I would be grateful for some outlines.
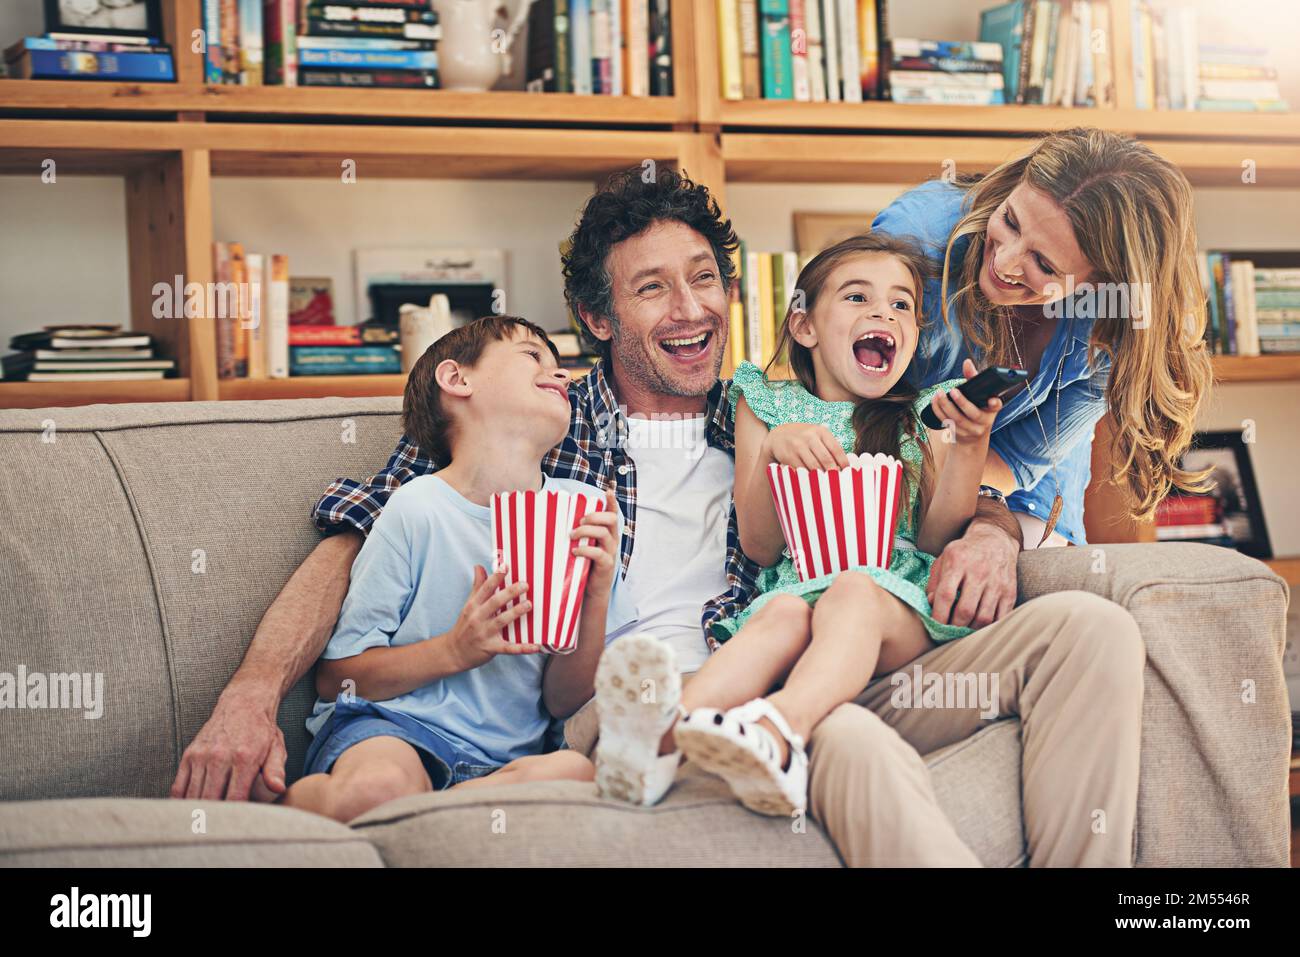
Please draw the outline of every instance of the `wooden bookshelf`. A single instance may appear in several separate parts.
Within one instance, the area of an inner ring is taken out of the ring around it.
[[[111,403],[186,401],[191,400],[191,384],[187,378],[167,378],[159,380],[103,382],[48,382],[0,381],[0,408],[31,408],[66,407]]]
[[[1300,354],[1290,355],[1275,354],[1256,356],[1213,356],[1215,379],[1219,382],[1275,382],[1300,381]]]
[[[1285,580],[1290,585],[1300,585],[1300,556],[1292,557],[1277,558],[1265,560],[1266,565]]]

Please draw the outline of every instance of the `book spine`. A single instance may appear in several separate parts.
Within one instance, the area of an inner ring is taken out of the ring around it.
[[[323,20],[317,17],[309,16],[300,34],[306,36],[328,36],[362,38],[381,38],[429,40],[435,41],[441,39],[441,28],[437,23],[423,22],[390,23],[378,22]]]
[[[741,100],[744,96],[740,26],[740,0],[717,0],[720,77],[720,95],[724,100]]]
[[[858,0],[857,6],[861,96],[863,100],[879,99],[880,94],[880,39],[878,31],[878,4],[881,0]]]
[[[219,0],[203,0],[204,44],[204,75],[206,84],[218,85],[224,83],[223,62],[223,49],[221,45],[221,13]]]
[[[240,40],[240,59],[239,68],[240,84],[247,86],[262,86],[264,79],[263,70],[264,48],[262,22],[262,0],[239,0]]]
[[[439,76],[437,70],[349,70],[304,68],[299,70],[299,85],[305,87],[415,88],[434,89],[439,88]]]
[[[915,86],[930,86],[936,88],[994,90],[1003,91],[1004,79],[1000,72],[984,73],[954,73],[893,69],[890,76],[895,82]]]
[[[554,0],[538,0],[529,9],[527,34],[526,89],[533,92],[552,92],[556,90],[555,60],[555,25]]]
[[[289,374],[288,362],[289,306],[289,276],[288,257],[280,254],[271,255],[266,312],[266,371],[269,378],[286,378]]]
[[[757,0],[738,0],[738,16],[741,60],[742,94],[743,99],[757,99],[762,97],[762,75],[759,33],[759,20]]]
[[[1092,17],[1092,4],[1086,0],[1075,0],[1071,13],[1076,13],[1076,41],[1075,48],[1077,65],[1074,93],[1074,106],[1093,107],[1098,106],[1096,90],[1097,85],[1092,54],[1092,40],[1094,25]]]
[[[745,258],[746,326],[744,352],[744,358],[757,364],[761,362],[762,346],[762,333],[764,313],[762,304],[763,286],[760,260],[765,258],[746,247]]]
[[[650,17],[649,0],[629,0],[627,32],[628,52],[628,69],[627,84],[628,92],[633,96],[650,96],[650,45],[649,22]]]
[[[386,51],[407,50],[419,50],[430,51],[436,48],[435,42],[430,40],[378,37],[306,36],[296,38],[296,46],[300,49],[323,50],[349,50],[356,51],[367,50]],[[550,5],[554,0],[545,0],[546,5]],[[541,9],[540,4],[530,9]],[[531,35],[532,29],[531,24],[529,28]]]
[[[1036,30],[1037,10],[1036,0],[1024,0],[1024,16],[1022,25],[1018,58],[1016,89],[1017,93],[1016,102],[1022,104],[1030,102],[1027,98],[1029,85],[1033,43]]]
[[[828,102],[840,102],[843,98],[841,83],[841,56],[839,40],[838,13],[838,0],[821,0],[823,36],[825,51],[827,98]]]
[[[594,92],[592,84],[592,74],[591,0],[570,0],[570,11],[569,15],[571,50],[571,68],[573,92],[579,94],[590,94]]]
[[[625,45],[625,26],[626,18],[623,12],[628,0],[610,0],[610,10],[609,15],[611,94],[617,96],[625,95],[626,54]]]
[[[1051,0],[1048,8],[1049,12],[1048,24],[1043,62],[1042,94],[1040,102],[1045,104],[1053,102],[1057,79],[1056,75],[1061,65],[1058,60],[1058,49],[1063,53],[1065,47],[1060,34],[1065,27],[1065,22],[1061,15],[1061,3],[1057,0]]]
[[[300,54],[300,66],[306,68],[412,70],[438,70],[438,53],[434,51],[385,51],[332,49],[328,50],[314,50],[304,49]]]
[[[744,354],[745,305],[743,294],[743,268],[744,255],[743,244],[738,246],[730,253],[734,277],[729,292],[729,331],[728,347],[733,368],[743,360]]]
[[[175,82],[175,75],[172,54],[150,53],[115,53],[84,51],[30,50],[20,63],[22,75],[27,78],[69,78],[91,80]]]
[[[862,102],[860,50],[857,25],[857,0],[838,0],[839,45],[841,56],[841,75],[843,98],[845,102]]]
[[[234,301],[236,306],[232,324],[233,330],[233,361],[235,377],[246,377],[248,373],[248,325],[250,318],[250,303],[247,259],[242,243],[229,243],[231,277],[236,293]]]
[[[438,23],[438,17],[426,4],[384,4],[365,2],[332,2],[328,3],[309,3],[305,12],[309,21],[314,19],[325,22],[351,22],[392,24],[415,23]]]
[[[612,79],[610,64],[611,54],[609,8],[609,0],[591,0],[592,74],[592,93],[597,94],[607,94],[611,93]]]
[[[266,84],[291,87],[297,85],[297,51],[294,0],[265,0],[263,11],[266,34],[265,41],[264,71]]]
[[[247,325],[248,352],[247,357],[248,378],[253,379],[266,379],[266,360],[265,317],[266,290],[265,257],[259,253],[247,253],[245,261],[248,275],[249,305],[249,321]]]
[[[759,263],[760,321],[758,331],[757,350],[751,352],[750,360],[763,369],[770,354],[770,345],[774,339],[774,331],[776,320],[774,315],[776,292],[774,288],[775,277],[771,254],[760,252],[757,256]]]
[[[569,0],[555,0],[555,34],[556,88],[557,92],[574,92],[572,68],[572,41],[569,10]]]
[[[788,0],[760,0],[762,59],[763,67],[764,99],[793,99],[791,43]]]
[[[807,28],[805,10],[805,0],[789,0],[789,17],[791,44],[791,74],[793,97],[796,101],[805,102],[811,101],[811,83],[807,50]]]
[[[805,0],[805,14],[807,23],[808,63],[811,86],[811,98],[813,102],[823,102],[827,101],[825,50],[824,34],[821,21],[821,0]]]
[[[306,326],[298,325],[289,329],[287,335],[287,346],[327,346],[336,347],[362,345],[362,340],[359,326]]]
[[[237,310],[232,311],[231,303],[238,301],[238,293],[232,288],[233,278],[229,244],[224,242],[213,242],[213,272],[220,295],[215,290],[213,298],[218,303],[218,310],[211,316],[216,328],[216,344],[218,377],[223,378],[234,378],[234,315]]]
[[[365,345],[344,347],[318,346],[289,346],[290,375],[370,374],[391,374],[400,373],[401,369],[399,354],[392,346]]]
[[[671,9],[670,0],[655,0],[651,22],[652,32],[651,91],[654,96],[673,96],[673,60],[674,54],[671,35]]]
[[[891,75],[890,82],[890,90],[891,100],[896,103],[917,104],[979,106],[1002,105],[1006,102],[1001,90],[967,89],[905,84],[898,81]]]

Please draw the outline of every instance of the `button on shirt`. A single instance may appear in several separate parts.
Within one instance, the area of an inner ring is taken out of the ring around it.
[[[1072,302],[1058,303],[1065,317],[1059,319],[1030,386],[1011,399],[996,418],[989,444],[1007,464],[1020,488],[1007,497],[1008,508],[1047,520],[1058,487],[1051,470],[1054,449],[1063,507],[1056,530],[1076,546],[1086,544],[1083,517],[1083,498],[1090,480],[1091,442],[1095,424],[1106,412],[1105,390],[1110,370],[1110,358],[1099,352],[1090,369],[1087,356],[1093,321],[1085,298],[1076,295]],[[941,270],[949,235],[965,211],[966,191],[955,184],[933,180],[909,190],[878,214],[871,229],[918,241]],[[929,279],[924,290],[924,324],[916,354],[904,377],[917,389],[962,376],[962,361],[970,356],[981,369],[987,364],[982,354],[972,353],[962,338],[954,304],[949,308],[946,323],[940,311],[941,279]],[[970,246],[970,236],[962,236],[954,243],[950,267],[955,273]],[[1057,381],[1060,374],[1058,442]]]

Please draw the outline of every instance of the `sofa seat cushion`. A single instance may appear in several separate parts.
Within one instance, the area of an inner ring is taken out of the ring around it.
[[[0,802],[0,867],[307,867],[312,866],[381,867],[382,861],[363,836],[332,820],[297,810],[264,804],[152,799],[104,798]]]
[[[592,782],[542,782],[495,787],[485,786],[418,795],[390,802],[349,822],[352,828],[375,846],[387,866],[545,866],[549,867],[634,866],[837,866],[841,859],[818,824],[808,818],[797,830],[789,819],[757,815],[740,806],[722,781],[687,762],[667,797],[654,808],[639,808],[599,798]],[[1022,866],[1025,854],[1020,795],[1020,722],[1005,719],[926,757],[939,801],[962,837],[987,867]]]

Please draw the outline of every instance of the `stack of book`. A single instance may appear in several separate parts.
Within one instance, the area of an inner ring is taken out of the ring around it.
[[[1266,48],[1262,46],[1200,42],[1196,9],[1191,6],[1155,7],[1143,0],[1132,5],[1132,63],[1135,105],[1140,109],[1253,112],[1290,110],[1278,86],[1277,72]]]
[[[288,345],[290,288],[287,256],[246,253],[241,243],[215,242],[213,246],[214,281],[205,314],[216,323],[218,375],[223,378],[285,378],[290,374]]]
[[[385,0],[380,3],[324,0],[203,0],[203,19],[206,36],[205,77],[208,84],[253,85],[435,88],[439,85],[436,43],[442,33],[431,0]]]
[[[799,272],[808,259],[793,251],[761,252],[753,250],[743,241],[733,257],[737,278],[731,290],[729,341],[734,365],[746,360],[763,367],[775,356],[776,334],[784,318],[795,289]]]
[[[174,370],[175,360],[155,357],[150,335],[145,333],[123,332],[120,325],[59,325],[46,327],[41,331],[14,336],[9,344],[17,353],[2,358],[4,378],[40,382],[159,380]]]
[[[893,38],[887,42],[885,80],[891,101],[902,103],[929,103],[955,105],[999,105],[1004,103],[1003,47],[998,43],[946,41]]]
[[[1156,510],[1156,541],[1194,541],[1231,547],[1235,540],[1232,536],[1228,525],[1224,520],[1222,502],[1214,495],[1197,495],[1175,494],[1166,498],[1159,503]]]
[[[529,91],[642,96],[670,96],[673,92],[670,0],[535,0],[529,11],[528,26],[526,86]]]
[[[176,78],[171,48],[158,38],[127,35],[68,33],[50,32],[41,37],[28,37],[10,46],[4,53],[8,76],[20,79],[62,79],[149,82],[174,82]]]
[[[1206,337],[1212,352],[1227,355],[1258,356],[1262,354],[1300,353],[1300,266],[1276,265],[1258,265],[1257,260],[1264,257],[1272,263],[1281,262],[1287,253],[1247,254],[1210,251],[1200,255],[1201,277],[1206,294],[1208,317]]]
[[[1116,105],[1109,37],[1111,10],[1108,0],[1011,0],[980,14],[980,41],[998,43],[1003,50],[1004,101],[1008,103],[1050,105],[1069,107],[1108,107]]]
[[[298,325],[290,327],[288,333],[288,352],[289,372],[291,376],[323,375],[397,374],[401,372],[399,334],[396,328],[374,324],[364,324],[360,326],[344,326]]]
[[[724,100],[775,99],[820,102],[857,102],[882,98],[881,40],[886,34],[886,0],[717,0],[721,93]]]

